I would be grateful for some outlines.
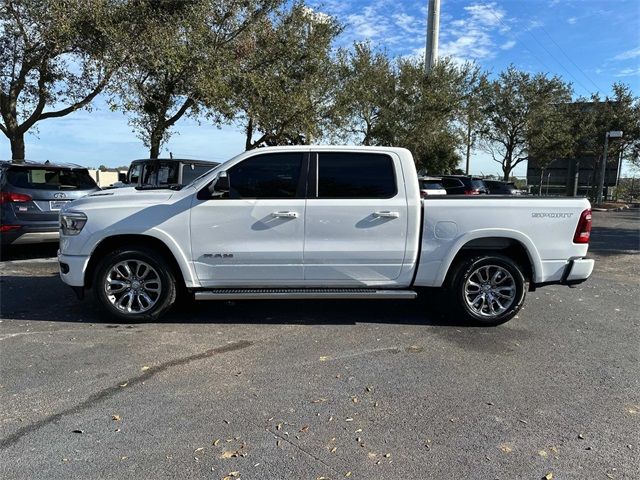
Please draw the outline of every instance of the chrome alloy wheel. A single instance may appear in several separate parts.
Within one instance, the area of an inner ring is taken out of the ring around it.
[[[157,271],[147,263],[139,260],[127,260],[115,264],[109,271],[106,277],[104,285],[106,296],[112,305],[125,314],[139,314],[150,310],[159,300],[162,289],[160,277]]]
[[[485,265],[478,268],[469,275],[464,285],[464,292],[465,300],[469,308],[477,315],[490,318],[499,316],[509,309],[514,302],[516,295],[516,284],[514,279],[510,272],[501,266],[495,265]]]

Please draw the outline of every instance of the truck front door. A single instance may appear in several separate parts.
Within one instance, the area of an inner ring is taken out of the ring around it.
[[[308,154],[301,152],[260,154],[244,160],[228,169],[229,193],[221,198],[195,199],[191,212],[191,236],[193,260],[198,277],[203,286],[267,286],[297,284],[303,280],[303,254],[305,211],[306,178],[308,167]]]

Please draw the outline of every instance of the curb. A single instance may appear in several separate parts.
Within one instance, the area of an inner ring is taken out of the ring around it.
[[[627,205],[619,207],[613,208],[606,209],[608,208],[592,207],[592,211],[600,212],[604,212],[621,211],[631,208]]]

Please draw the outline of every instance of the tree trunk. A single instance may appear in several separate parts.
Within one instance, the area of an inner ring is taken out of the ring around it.
[[[152,159],[159,158],[162,138],[162,132],[157,128],[151,133],[150,144],[150,158]]]
[[[246,137],[245,142],[245,150],[247,151],[252,149],[253,147],[252,141],[253,133],[253,121],[251,117],[249,117],[245,133]]]
[[[24,162],[25,158],[25,151],[24,134],[20,133],[12,133],[10,137],[10,142],[12,154],[12,160],[20,162]]]

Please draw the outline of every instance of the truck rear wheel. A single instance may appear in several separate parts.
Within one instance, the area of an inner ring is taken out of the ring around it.
[[[168,310],[174,302],[176,297],[176,284],[175,275],[169,263],[157,252],[139,247],[126,247],[112,252],[105,256],[97,267],[93,287],[96,298],[110,313],[123,319],[131,321],[144,321],[155,320]]]
[[[460,262],[453,277],[452,292],[458,310],[466,319],[480,325],[489,326],[494,326],[502,324],[508,321],[518,313],[524,302],[528,285],[521,268],[517,263],[507,257],[499,255],[472,256]]]

